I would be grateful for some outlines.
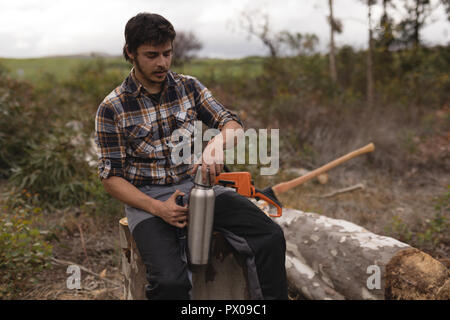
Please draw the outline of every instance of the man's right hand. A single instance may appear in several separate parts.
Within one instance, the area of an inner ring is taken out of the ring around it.
[[[170,197],[170,198],[165,201],[159,201],[155,203],[153,209],[151,213],[158,216],[171,225],[179,228],[183,228],[187,225],[188,209],[187,205],[183,206],[176,205],[176,197],[180,195],[184,196],[186,194],[178,190],[176,190]]]

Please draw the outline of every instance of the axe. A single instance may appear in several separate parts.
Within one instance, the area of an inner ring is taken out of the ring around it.
[[[230,171],[225,165],[224,168],[225,172],[216,177],[216,183],[235,188],[237,192],[245,196],[254,198],[258,200],[264,200],[277,208],[277,214],[269,215],[272,217],[280,217],[282,214],[282,205],[278,198],[279,195],[300,185],[314,178],[347,161],[360,155],[374,151],[375,147],[373,143],[371,143],[365,146],[340,157],[306,174],[288,181],[271,186],[261,190],[254,187],[249,172],[228,172]]]

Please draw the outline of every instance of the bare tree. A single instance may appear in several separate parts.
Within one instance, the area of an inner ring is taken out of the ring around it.
[[[254,36],[260,40],[269,51],[271,58],[277,58],[283,54],[292,55],[312,54],[315,50],[319,39],[315,34],[302,34],[298,32],[291,32],[286,30],[280,31],[275,31],[271,29],[269,15],[258,9],[249,9],[242,11],[238,21],[238,27],[246,32],[249,39]]]
[[[254,36],[261,40],[265,46],[269,49],[271,58],[275,58],[278,56],[278,52],[280,40],[279,36],[273,34],[270,29],[269,20],[269,16],[259,10],[246,10],[241,13],[239,24],[242,28],[247,32],[250,38]]]
[[[331,80],[335,83],[337,82],[337,74],[335,54],[335,49],[334,36],[335,32],[341,33],[342,31],[342,23],[338,20],[334,18],[333,11],[333,0],[328,0],[329,7],[330,11],[330,14],[328,18],[328,21],[330,25],[330,44],[329,63]]]
[[[188,32],[178,31],[175,39],[173,47],[174,53],[174,59],[173,61],[174,65],[181,65],[186,62],[190,60],[194,57],[194,52],[198,51],[202,48],[202,44],[198,38],[192,32]]]
[[[372,5],[374,5],[376,1],[374,0],[367,0],[368,12],[368,42],[367,65],[367,104],[370,109],[373,105],[374,94],[373,65],[373,52],[372,19]]]
[[[393,0],[382,0],[383,13],[382,14],[379,23],[379,27],[375,31],[374,42],[375,40],[375,46],[382,49],[384,51],[388,50],[395,43],[394,32],[395,25],[393,19],[388,12],[388,7],[396,9],[396,7],[393,2]]]
[[[407,47],[411,46],[415,48],[419,47],[421,43],[420,32],[424,26],[428,21],[432,13],[437,7],[438,4],[432,5],[431,0],[405,0],[403,4],[405,9],[407,13],[406,17],[399,23],[400,38],[399,40],[403,45]]]

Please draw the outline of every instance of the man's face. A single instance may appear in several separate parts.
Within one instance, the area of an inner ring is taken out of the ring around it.
[[[170,41],[164,44],[156,46],[148,44],[144,44],[138,47],[136,56],[128,52],[128,54],[133,61],[136,70],[141,78],[145,81],[147,86],[160,86],[165,80],[169,69],[171,65],[172,55],[173,51],[172,48],[172,44]]]

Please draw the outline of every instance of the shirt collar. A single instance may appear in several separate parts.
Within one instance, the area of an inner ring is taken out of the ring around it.
[[[133,67],[129,75],[125,80],[123,84],[123,86],[124,90],[136,96],[138,96],[141,92],[141,91],[145,89],[144,87],[135,76],[134,67]],[[162,89],[163,92],[166,88],[176,86],[176,81],[172,72],[169,69],[166,79],[164,83],[163,90]]]

